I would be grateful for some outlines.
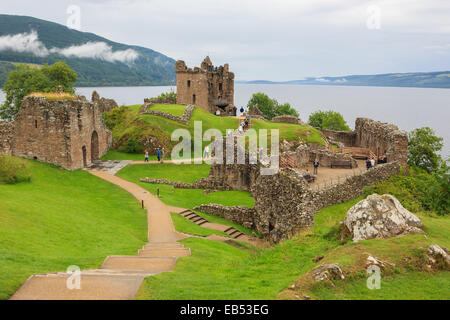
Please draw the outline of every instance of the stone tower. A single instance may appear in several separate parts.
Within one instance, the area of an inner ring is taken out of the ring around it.
[[[205,57],[200,67],[196,67],[193,69],[187,67],[184,61],[178,60],[175,65],[175,71],[177,75],[177,103],[184,104],[192,104],[213,113],[219,110],[222,115],[231,115],[235,112],[234,103],[234,73],[229,72],[229,65],[225,64],[224,66],[214,67],[209,57]]]

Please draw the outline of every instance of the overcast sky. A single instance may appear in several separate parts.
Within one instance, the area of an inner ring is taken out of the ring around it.
[[[205,55],[209,55],[215,65],[229,63],[238,80],[266,79],[271,80],[294,80],[309,76],[334,76],[399,72],[439,71],[450,70],[450,0],[227,0],[74,0],[70,1],[62,0],[16,0],[0,2],[0,13],[32,16],[66,25],[68,18],[67,9],[71,4],[81,8],[81,31],[91,32],[117,42],[148,47],[176,59],[184,59],[189,66],[199,65]]]

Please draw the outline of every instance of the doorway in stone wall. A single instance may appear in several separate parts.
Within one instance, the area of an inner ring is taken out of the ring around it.
[[[82,148],[83,164],[84,167],[87,167],[87,153],[86,146],[83,146]]]
[[[99,157],[99,144],[98,135],[96,131],[93,131],[91,139],[91,161],[97,160]]]

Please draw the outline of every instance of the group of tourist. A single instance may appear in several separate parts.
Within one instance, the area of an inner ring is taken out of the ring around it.
[[[158,162],[162,163],[164,158],[165,149],[163,146],[160,150],[160,148],[157,148],[157,158]],[[149,152],[146,150],[145,149],[144,162],[149,162]]]
[[[374,156],[370,157],[372,158],[368,157],[367,156],[366,163],[366,167],[368,171],[371,168],[375,167],[376,164],[380,164],[387,163],[387,156],[385,155],[383,156],[379,156],[376,161]]]
[[[241,107],[240,109],[241,115],[245,116],[244,120],[242,120],[239,126],[238,130],[240,134],[244,134],[242,133],[249,128],[250,124],[250,115],[248,110],[248,106],[245,110],[244,107]]]

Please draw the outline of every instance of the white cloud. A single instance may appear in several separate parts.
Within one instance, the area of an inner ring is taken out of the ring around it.
[[[52,53],[61,55],[67,57],[72,57],[96,59],[111,62],[120,62],[128,64],[133,62],[138,58],[139,54],[134,49],[121,50],[113,51],[111,46],[104,42],[90,42],[77,46],[72,46],[64,48],[53,48],[49,49],[39,40],[37,32],[33,30],[29,33],[1,36],[0,39],[0,51],[5,51],[9,50],[17,52],[24,52],[31,53],[39,57],[45,57]]]
[[[0,36],[0,51],[5,51],[9,50],[17,52],[26,53],[31,53],[39,57],[43,57],[49,54],[48,50],[43,43],[39,41],[37,31],[33,31],[29,33],[24,33],[12,35]]]
[[[139,55],[136,51],[132,49],[113,51],[111,46],[103,42],[89,42],[82,45],[76,46],[72,46],[65,48],[60,49],[58,48],[54,48],[50,50],[52,53],[56,53],[68,57],[89,58],[93,59],[104,60],[110,62],[115,62],[117,61],[125,63],[132,63],[137,59]]]

